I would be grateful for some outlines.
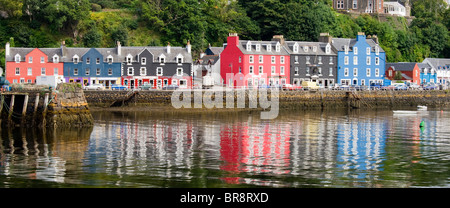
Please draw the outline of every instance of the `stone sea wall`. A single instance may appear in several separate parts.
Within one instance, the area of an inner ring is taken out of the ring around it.
[[[450,94],[446,91],[352,91],[333,91],[319,91],[315,92],[305,91],[279,91],[279,105],[280,109],[323,109],[346,108],[391,108],[414,107],[418,105],[425,105],[429,107],[441,107],[450,106]],[[127,102],[125,106],[171,106],[171,99],[173,91],[137,91],[136,95]],[[126,99],[129,94],[129,91],[85,91],[85,97],[90,106],[99,107],[108,107],[115,101],[119,99]],[[238,91],[245,93],[245,106],[249,108],[249,96],[248,91]],[[194,103],[199,101],[194,99],[196,93],[191,91],[191,107],[194,108]],[[222,94],[223,108],[226,108],[226,103],[227,95],[224,91]],[[211,96],[211,92],[206,93],[206,95],[204,90],[203,97],[215,99],[215,95]],[[234,98],[235,106],[237,105],[238,93],[234,93]],[[256,98],[259,100],[259,93]],[[182,100],[182,95],[178,100]],[[270,100],[270,92],[268,100]],[[258,101],[258,108],[260,106]]]

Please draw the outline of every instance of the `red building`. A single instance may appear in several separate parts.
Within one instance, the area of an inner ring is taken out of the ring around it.
[[[283,40],[282,36],[276,36],[270,41],[261,41],[239,40],[238,34],[231,33],[228,38],[224,49],[221,54],[221,76],[223,80],[223,83],[230,87],[252,87],[260,85],[268,85],[273,86],[286,84],[290,84],[290,56],[283,46]]]
[[[61,48],[48,48],[42,49],[34,48],[10,48],[9,43],[7,43],[5,49],[5,63],[6,73],[5,78],[11,83],[35,83],[37,76],[63,75],[63,62],[59,59],[61,59]]]
[[[409,63],[403,62],[399,62],[401,63],[387,63],[386,66],[386,71],[385,75],[387,79],[392,80],[401,80],[411,82],[420,85],[420,70],[417,64],[418,63],[414,63],[408,62]],[[400,74],[396,76],[397,72],[398,73]]]

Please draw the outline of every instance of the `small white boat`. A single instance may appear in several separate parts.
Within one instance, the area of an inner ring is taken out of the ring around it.
[[[423,106],[419,105],[418,107],[417,105],[418,110],[425,110],[426,111],[427,110],[427,106]]]
[[[414,115],[418,113],[417,111],[413,111],[399,110],[394,110],[393,112],[394,114],[405,115]]]

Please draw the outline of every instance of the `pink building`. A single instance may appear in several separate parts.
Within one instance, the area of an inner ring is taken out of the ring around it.
[[[283,40],[282,36],[276,36],[270,41],[262,41],[240,40],[237,34],[231,33],[228,38],[224,49],[221,54],[221,76],[223,80],[223,83],[230,87],[254,87],[263,85],[276,86],[290,83],[290,56],[283,46]]]

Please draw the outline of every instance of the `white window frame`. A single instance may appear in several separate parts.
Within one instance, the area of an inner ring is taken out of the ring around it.
[[[276,57],[275,56],[271,56],[271,63],[274,64],[276,63]]]
[[[108,75],[112,75],[113,73],[113,72],[112,68],[108,68]]]
[[[371,54],[371,49],[372,48],[368,47],[366,49],[366,54],[369,55]]]
[[[17,67],[15,69],[15,75],[20,75],[20,69],[21,68]],[[31,68],[30,67],[30,69],[31,69]]]
[[[308,52],[309,48],[309,46],[303,46],[303,48],[304,52]]]
[[[329,69],[329,76],[333,76],[333,68],[331,66]]]
[[[32,75],[32,68],[30,67],[28,68],[27,69],[27,75]]]
[[[347,77],[349,76],[349,68],[344,68],[344,76]]]
[[[366,58],[366,65],[371,65],[371,58],[372,57],[368,56]]]
[[[344,59],[344,65],[349,65],[349,56],[345,56]]]
[[[128,76],[132,76],[134,73],[134,68],[132,67],[128,67],[127,70],[127,74]]]
[[[294,53],[298,53],[299,47],[299,46],[296,42],[293,47],[293,49]]]
[[[250,55],[249,58],[249,63],[254,63],[254,59],[253,55]]]
[[[280,66],[280,75],[285,75],[285,67],[284,66]]]
[[[157,71],[156,69],[157,73],[157,76],[163,76],[163,68],[161,67],[157,67]]]
[[[281,46],[279,42],[277,42],[276,47],[276,52],[280,52],[280,50]]]
[[[333,64],[333,60],[334,60],[332,56],[330,56],[329,59],[329,64]]]
[[[271,75],[275,75],[276,73],[276,67],[275,66],[271,66]]]
[[[375,46],[375,54],[378,55],[379,55],[379,53],[380,51],[378,46]]]
[[[285,63],[285,57],[284,56],[280,56],[280,63],[283,64]]]
[[[322,61],[322,57],[320,56],[318,56],[318,64],[323,64]]]
[[[357,47],[353,47],[353,54],[356,55],[358,54],[358,48]]]
[[[53,57],[53,63],[59,63],[59,56],[56,55],[56,53]]]
[[[371,76],[371,69],[370,68],[366,68],[366,76],[369,77]]]
[[[375,76],[378,77],[379,77],[379,68],[376,68],[375,71]]]
[[[40,57],[40,63],[45,63],[45,57]]]
[[[259,63],[263,63],[263,57],[265,56],[260,55],[259,58]]]
[[[310,56],[306,56],[305,58],[306,60],[306,64],[310,64]]]
[[[16,63],[20,63],[21,56],[18,54],[16,54],[15,57],[15,61]]]
[[[100,58],[96,58],[96,64],[100,64]]]
[[[256,51],[260,51],[260,49],[261,45],[260,44],[256,44]]]
[[[96,70],[96,75],[101,75],[101,70],[102,69],[98,68]]]
[[[266,50],[269,52],[273,51],[272,50],[272,46],[273,45],[269,44],[266,46]]]
[[[252,74],[254,73],[254,66],[252,65],[250,66],[249,67],[249,73]]]
[[[379,59],[379,57],[375,57],[375,65],[379,65],[380,64]]]
[[[246,49],[247,51],[251,51],[251,43],[249,40],[246,45]]]
[[[59,72],[59,68],[55,67],[54,70],[54,75],[58,75],[59,74],[58,70]]]
[[[73,70],[74,75],[78,75],[79,70],[77,69],[79,68],[74,68],[74,72]]]
[[[90,58],[88,58],[90,57],[86,58],[86,64],[90,64]]]
[[[140,76],[145,76],[146,74],[146,67],[140,67]]]
[[[358,76],[358,68],[353,68],[353,76],[356,77]]]
[[[90,68],[86,68],[85,71],[85,75],[90,75]]]
[[[353,59],[353,65],[358,65],[358,56],[354,56]]]
[[[297,76],[299,75],[299,68],[296,66],[294,69],[294,75]]]
[[[177,76],[182,76],[183,74],[183,68],[177,68]]]
[[[47,68],[43,67],[41,69],[41,75],[44,76],[46,75],[46,69]]]
[[[264,73],[263,70],[263,66],[259,66],[259,73],[260,75]]]
[[[28,63],[33,63],[33,58],[34,57],[30,56],[28,58]]]

